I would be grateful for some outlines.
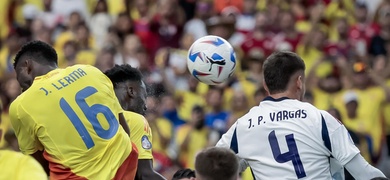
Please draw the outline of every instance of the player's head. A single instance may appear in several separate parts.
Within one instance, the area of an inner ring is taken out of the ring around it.
[[[276,52],[269,56],[265,61],[263,67],[264,80],[263,83],[264,87],[270,95],[276,95],[274,94],[284,93],[293,98],[301,100],[303,99],[305,91],[305,81],[304,77],[305,65],[303,60],[296,54],[292,52],[284,51],[279,51],[281,52]]]
[[[195,180],[195,172],[193,170],[189,169],[181,169],[177,171],[173,176],[172,180]]]
[[[32,41],[22,46],[22,47],[16,55],[14,62],[14,66],[16,73],[18,81],[23,91],[27,90],[32,84],[35,77],[43,75],[56,68],[57,68],[57,54],[55,50],[48,44],[44,42],[40,41]]]
[[[204,150],[199,153],[196,157],[195,164],[195,168],[196,176],[197,180],[213,180],[218,179],[223,180],[236,180],[238,176],[238,160],[234,153],[229,149],[217,147],[212,147]]]
[[[146,99],[147,93],[145,84],[142,79],[143,78],[141,73],[138,69],[134,68],[127,64],[122,65],[116,65],[109,70],[105,72],[106,76],[112,81],[115,91],[117,97],[121,105],[124,110],[131,111],[144,115],[146,110]]]

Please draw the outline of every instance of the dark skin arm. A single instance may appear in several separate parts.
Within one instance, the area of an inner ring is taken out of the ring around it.
[[[150,159],[139,159],[138,161],[138,165],[137,172],[135,180],[166,180],[164,177],[155,171],[154,172],[153,165],[153,161]]]
[[[120,124],[128,135],[130,136],[130,130],[123,115],[123,113],[119,113],[119,122]]]
[[[43,153],[42,151],[38,151],[33,154],[30,155],[35,158],[41,165],[45,171],[48,176],[50,175],[49,162],[44,158]]]

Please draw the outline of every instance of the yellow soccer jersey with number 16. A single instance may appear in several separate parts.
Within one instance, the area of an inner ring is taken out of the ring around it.
[[[44,156],[50,162],[51,179],[123,179],[124,174],[133,173],[137,168],[130,169],[130,166],[136,166],[137,156],[133,157],[132,145],[130,139],[119,123],[119,114],[123,111],[115,95],[111,81],[99,70],[93,66],[83,65],[77,65],[62,69],[56,69],[42,76],[36,77],[31,87],[23,93],[10,105],[10,118],[19,142],[20,150],[25,154],[32,154],[39,150],[44,150]]]
[[[152,150],[152,136],[150,127],[147,121],[143,115],[133,112],[129,111],[125,111],[123,114],[130,129],[130,138],[133,143],[137,146],[138,152],[139,154],[138,159],[153,159]]]

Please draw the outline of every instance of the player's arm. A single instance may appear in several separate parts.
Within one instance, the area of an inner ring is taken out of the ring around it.
[[[32,155],[42,166],[45,170],[48,175],[49,173],[49,169],[48,162],[43,156],[42,152],[43,148],[36,136],[34,126],[35,128],[34,121],[30,115],[26,112],[23,109],[19,104],[19,101],[15,100],[11,105],[9,112],[10,116],[10,120],[15,132],[16,137],[17,137],[20,150],[23,154]]]
[[[139,159],[138,162],[138,167],[137,171],[136,180],[165,180],[165,178],[161,175],[155,171],[154,171],[153,167],[153,163],[152,159]]]
[[[354,144],[346,128],[337,120],[325,111],[321,111],[322,121],[321,131],[322,137],[325,147],[327,147],[333,157],[340,162],[341,165],[347,168],[347,169],[355,178],[360,179],[369,179],[383,175],[380,171],[370,166],[366,160],[360,155],[360,151]]]
[[[120,124],[123,128],[126,133],[130,136],[130,130],[128,125],[123,114],[124,113],[119,113],[119,122]]]
[[[246,170],[249,166],[248,162],[244,159],[241,158],[237,155],[238,151],[238,144],[236,131],[237,127],[237,125],[238,119],[237,122],[232,125],[228,131],[224,134],[223,135],[219,141],[217,142],[216,147],[220,147],[232,149],[236,154],[238,159],[239,159],[239,172],[242,172]]]
[[[50,175],[49,162],[45,159],[43,155],[43,151],[38,151],[30,155],[41,165],[48,176]]]
[[[354,158],[345,165],[345,167],[348,171],[355,179],[359,180],[361,179],[362,180],[371,179],[377,177],[386,177],[381,171],[372,166],[359,154],[357,154]]]

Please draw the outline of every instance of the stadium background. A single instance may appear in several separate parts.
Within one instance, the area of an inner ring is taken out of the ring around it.
[[[8,109],[10,104],[20,93],[20,88],[16,80],[13,65],[13,59],[16,53],[23,44],[31,40],[42,40],[54,46],[58,53],[60,68],[75,64],[88,64],[93,65],[104,71],[116,64],[127,63],[141,70],[149,91],[147,118],[153,131],[154,166],[157,171],[170,178],[177,169],[185,167],[194,168],[194,158],[197,152],[206,147],[214,145],[222,133],[252,106],[258,104],[265,95],[262,85],[261,67],[265,58],[275,50],[289,50],[298,53],[304,60],[307,66],[307,91],[305,101],[312,103],[321,109],[327,110],[343,122],[350,131],[352,137],[366,159],[389,175],[390,168],[388,147],[390,136],[390,106],[386,100],[386,94],[390,85],[390,0],[201,0],[4,0],[0,0],[0,92],[2,107],[0,131],[1,141],[0,147],[18,151],[17,142],[9,122]],[[197,81],[188,73],[186,65],[186,52],[194,40],[208,34],[217,35],[226,39],[235,47],[239,65],[234,76],[224,84],[210,87]],[[243,179],[250,179],[248,171],[243,174]],[[206,113],[196,113],[202,108]]]

